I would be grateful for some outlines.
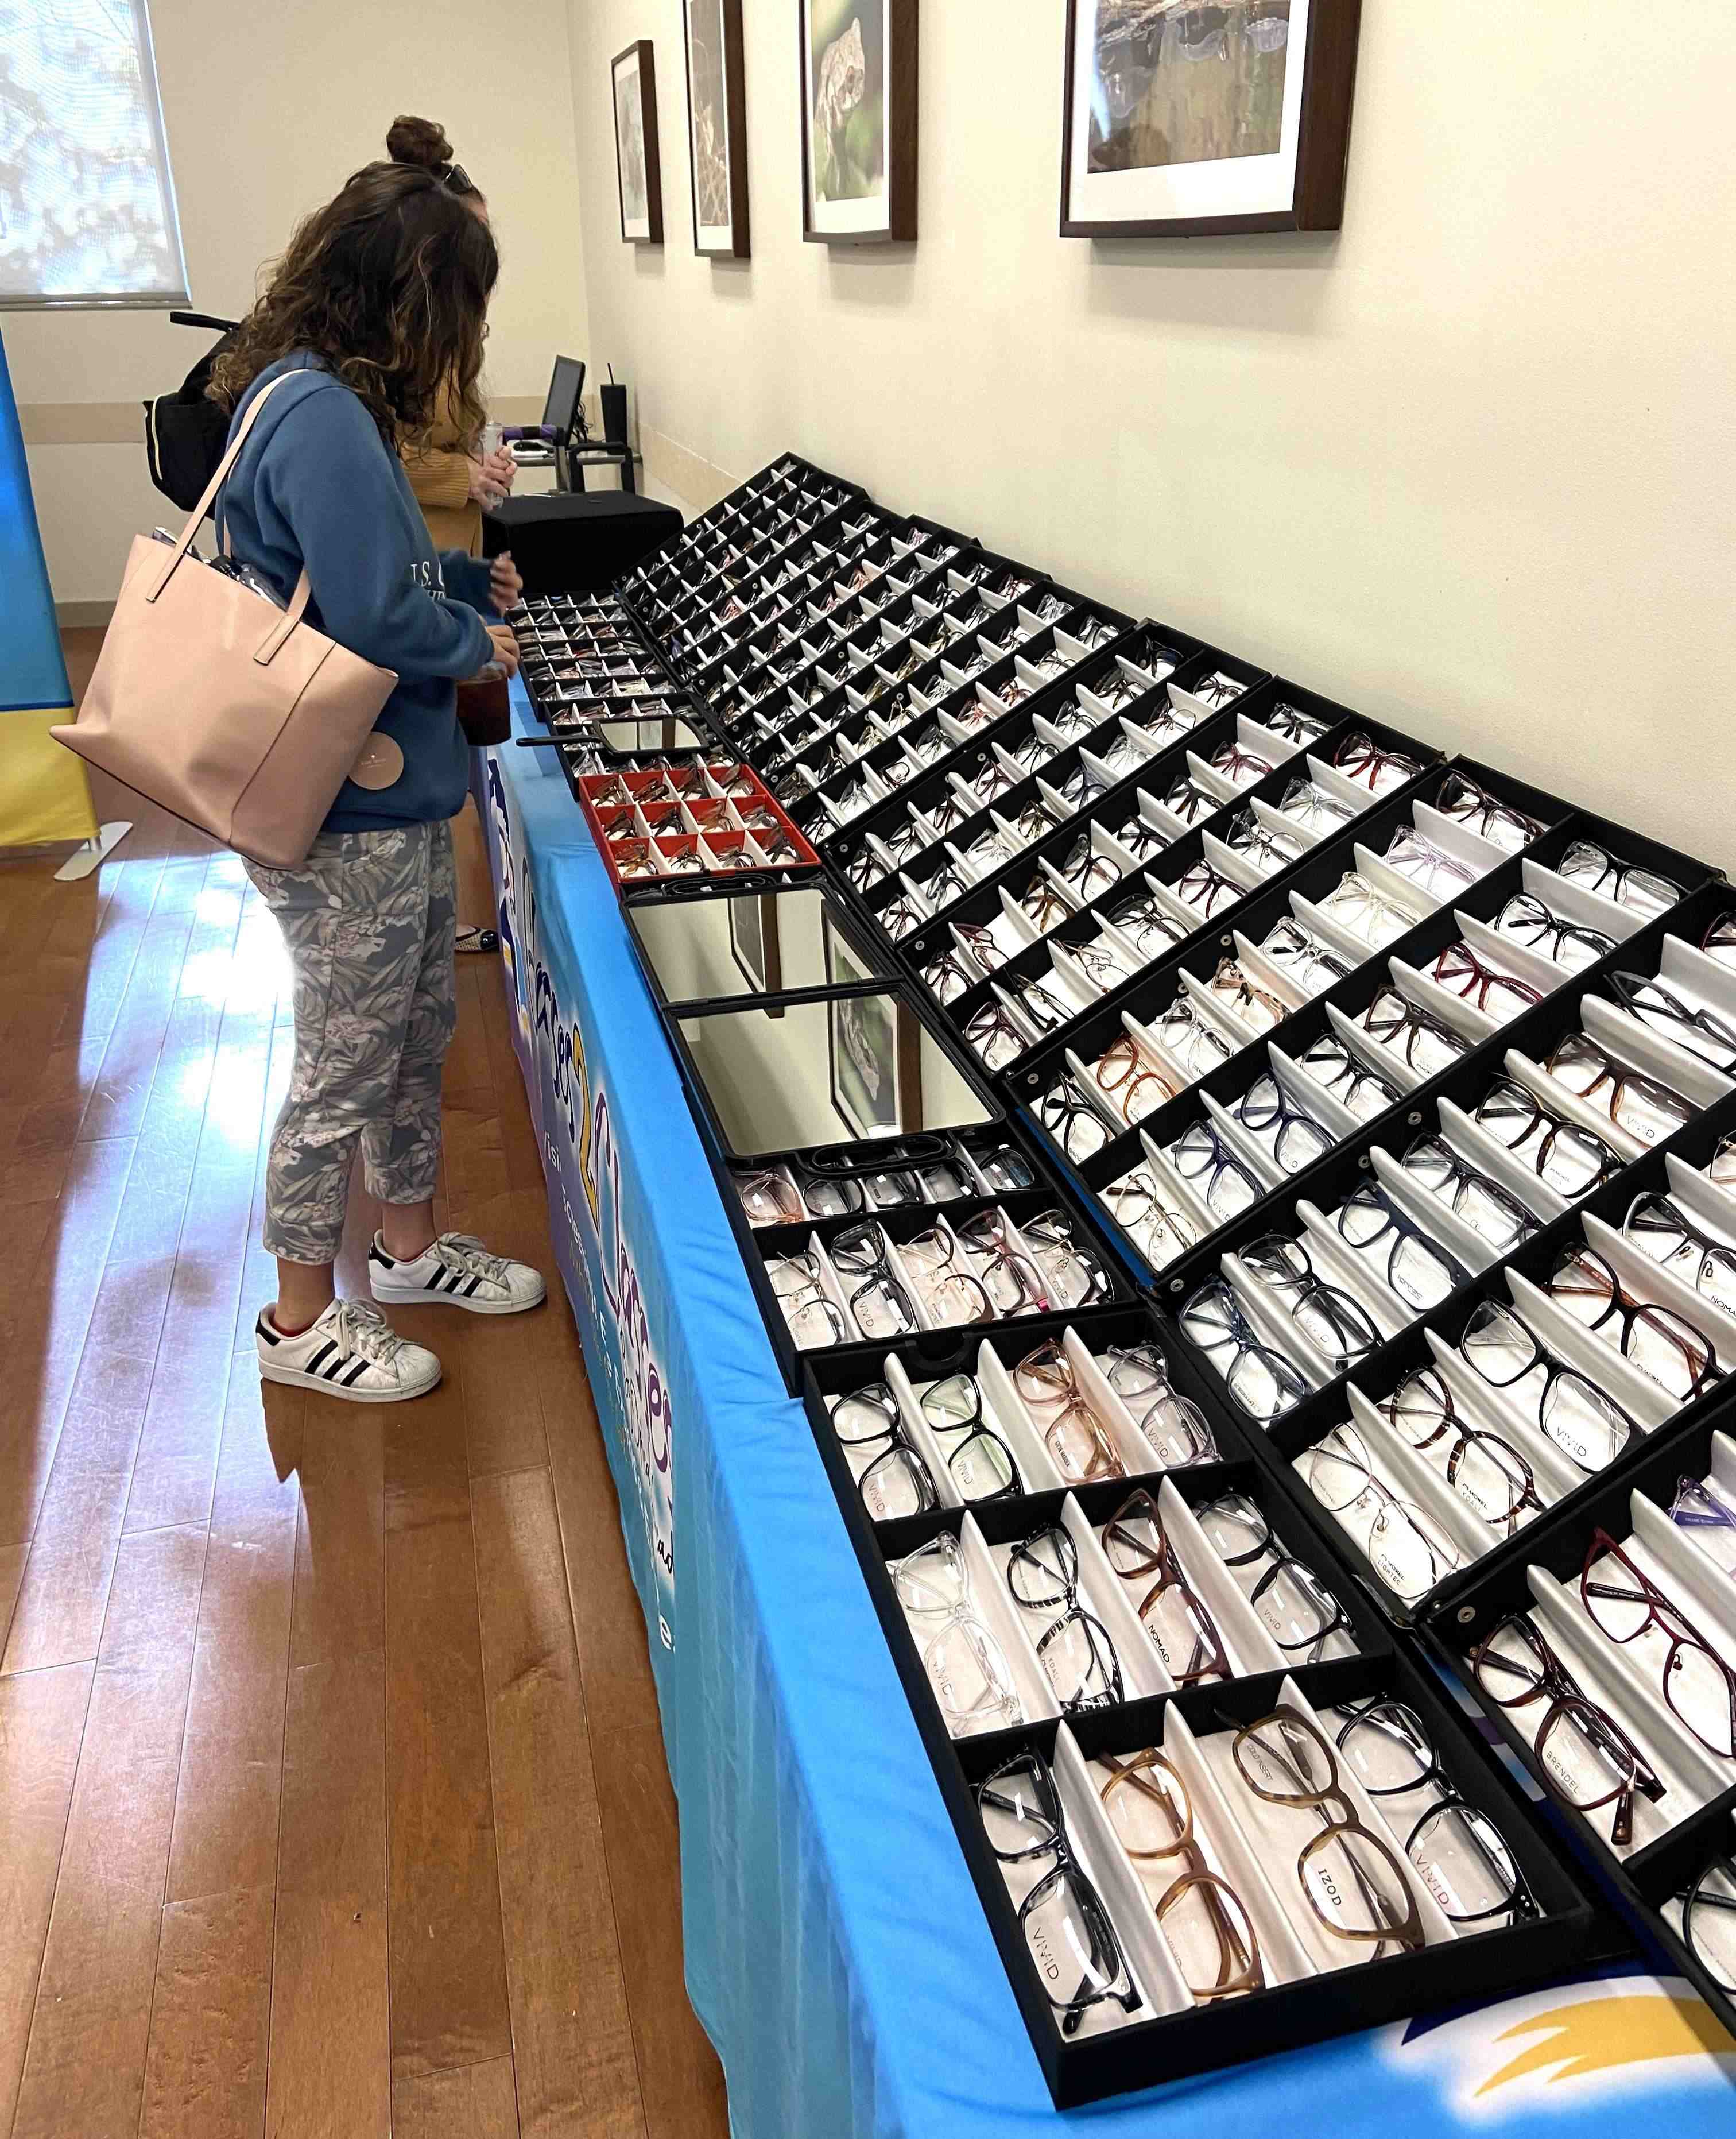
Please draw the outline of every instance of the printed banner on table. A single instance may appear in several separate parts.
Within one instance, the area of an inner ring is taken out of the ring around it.
[[[625,1502],[619,1456],[625,1454],[639,1513],[648,1567],[635,1567],[642,1598],[657,1598],[656,1635],[663,1651],[672,1654],[674,1644],[674,1488],[670,1388],[652,1323],[655,1305],[641,1281],[643,1218],[623,1182],[610,1104],[594,1036],[585,1030],[581,991],[566,983],[539,931],[535,890],[516,805],[491,751],[487,757],[487,826],[497,892],[497,924],[517,1012],[515,1042],[527,1071],[548,1190],[554,1246],[575,1310],[595,1345],[586,1345],[594,1395]]]

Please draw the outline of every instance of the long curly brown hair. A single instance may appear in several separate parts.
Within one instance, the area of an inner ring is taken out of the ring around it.
[[[463,437],[479,434],[487,412],[477,387],[482,370],[487,303],[498,275],[498,252],[489,227],[430,170],[406,164],[378,161],[355,174],[337,197],[298,226],[267,286],[214,365],[209,394],[232,409],[262,370],[292,351],[311,351],[364,401],[389,447],[423,439],[438,416],[449,413]]]

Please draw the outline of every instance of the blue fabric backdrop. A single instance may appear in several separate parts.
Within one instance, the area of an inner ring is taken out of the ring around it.
[[[1731,2131],[1736,2054],[1685,1985],[1623,1971],[1058,2116],[1049,2100],[802,1412],[786,1395],[605,871],[549,751],[504,748],[485,755],[477,779],[519,1015],[517,1041],[545,1155],[555,1253],[580,1325],[645,1616],[680,1820],[688,1991],[725,2064],[736,2139],[1007,2139],[1086,2123],[1108,2139],[1210,2130],[1215,2139],[1298,2129],[1348,2139],[1425,2139],[1493,2124],[1517,2138],[1609,2139],[1612,2130],[1691,2136]]]
[[[0,711],[66,707],[71,699],[29,480],[22,432],[5,357],[3,341],[0,341]]]

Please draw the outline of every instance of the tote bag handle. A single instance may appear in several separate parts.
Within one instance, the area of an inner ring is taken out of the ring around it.
[[[185,557],[198,529],[230,473],[265,403],[290,374],[282,373],[257,393],[203,494],[144,600],[154,604]],[[254,660],[263,666],[271,660],[301,621],[310,597],[310,581],[304,566],[286,614],[274,626],[255,653]]]

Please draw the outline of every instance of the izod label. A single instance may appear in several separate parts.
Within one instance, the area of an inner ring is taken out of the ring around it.
[[[1345,1909],[1344,1896],[1334,1876],[1319,1855],[1309,1859],[1308,1869],[1312,1880],[1333,1912],[1342,1917]]]

